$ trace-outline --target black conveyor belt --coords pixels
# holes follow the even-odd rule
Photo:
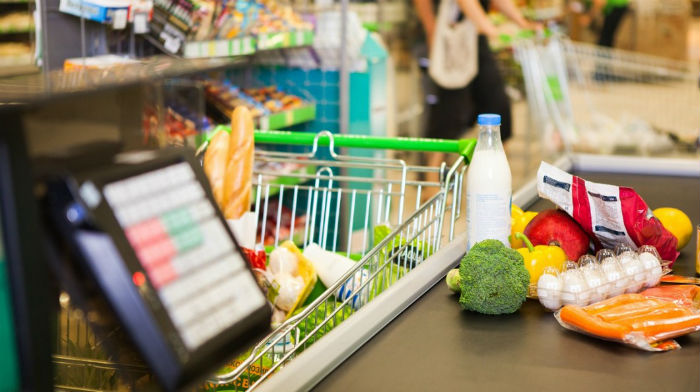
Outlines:
[[[460,310],[456,299],[441,281],[316,386],[317,390],[340,391],[402,391],[425,390],[514,391],[700,391],[700,332],[677,339],[682,349],[664,353],[649,353],[614,343],[602,341],[565,330],[536,301],[528,300],[518,313],[504,316],[488,316]],[[666,206],[680,208],[688,214],[696,226],[700,221],[700,181],[694,178],[578,173],[582,177],[593,181],[634,187],[652,208]],[[674,273],[681,275],[694,275],[695,235],[674,266]],[[539,200],[530,209],[541,210],[553,206],[547,201]]]

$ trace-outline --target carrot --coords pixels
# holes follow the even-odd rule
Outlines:
[[[700,327],[700,315],[689,313],[684,316],[661,320],[647,320],[631,324],[632,329],[642,332],[649,342],[654,342],[670,338],[691,332],[695,329]]]
[[[596,314],[604,320],[609,322],[613,322],[618,319],[638,316],[642,316],[650,311],[659,307],[666,307],[673,306],[673,304],[663,301],[652,299],[645,299],[641,300],[638,300],[610,308]]]
[[[606,321],[628,326],[633,329],[633,325],[642,322],[665,320],[688,315],[688,312],[684,309],[677,307],[658,307],[642,315],[635,315],[628,317],[617,319],[613,321],[608,320]]]
[[[624,304],[642,299],[644,299],[644,297],[638,294],[622,294],[596,303],[582,308],[587,312],[591,314],[596,314],[611,308]]]
[[[582,308],[575,306],[567,305],[562,308],[559,314],[561,320],[584,331],[599,337],[610,339],[622,340],[626,334],[630,332],[630,327],[619,325],[607,322],[594,315],[589,314]]]

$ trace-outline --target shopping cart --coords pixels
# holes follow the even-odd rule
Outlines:
[[[253,389],[327,333],[409,273],[454,238],[457,229],[455,224],[461,213],[463,177],[476,143],[472,138],[459,141],[403,138],[397,139],[339,135],[323,132],[316,134],[268,131],[255,133],[254,212],[257,218],[256,246],[270,249],[289,239],[303,248],[313,242],[326,249],[359,261],[353,268],[304,307],[273,330],[270,334],[208,381],[202,390],[248,390]],[[58,323],[61,339],[55,359],[58,372],[101,371],[105,377],[113,377],[117,368],[126,369],[127,387],[136,385],[149,375],[142,364],[116,364],[102,354],[94,354],[101,349],[82,320],[73,318],[70,326],[64,320]],[[459,154],[450,166],[430,167],[409,164],[390,155],[393,150],[441,151]],[[89,355],[73,355],[65,350],[66,344],[82,327],[85,332]],[[117,389],[117,384],[68,385],[64,376],[56,389],[66,390]],[[352,294],[339,299],[337,295],[342,285],[353,288]],[[421,178],[426,173],[438,173],[440,180],[435,182]]]
[[[541,133],[543,147],[552,151],[564,149],[578,152],[664,154],[694,151],[700,128],[700,91],[698,87],[699,68],[696,64],[575,42],[558,37],[545,40],[521,40],[515,44],[516,56],[522,67],[531,122],[530,129]]]

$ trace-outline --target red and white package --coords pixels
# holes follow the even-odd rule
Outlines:
[[[642,198],[631,188],[591,182],[570,174],[542,161],[537,174],[537,187],[539,196],[550,200],[576,220],[589,235],[594,238],[597,248],[607,248],[612,249],[618,244],[626,244],[634,249],[643,245],[655,246],[662,259],[674,262],[680,253],[676,251],[677,240],[661,223],[654,215]]]

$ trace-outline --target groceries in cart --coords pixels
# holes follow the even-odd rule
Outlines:
[[[254,151],[254,144],[253,123],[250,111],[244,107],[237,107],[233,112],[231,122],[231,132],[217,132],[210,141],[204,156],[204,170],[208,178],[216,201],[226,219],[238,219],[250,210],[251,200]]]
[[[623,343],[635,348],[648,351],[667,351],[681,347],[673,338],[700,330],[700,313],[695,305],[697,300],[697,286],[689,289],[683,287],[665,286],[658,289],[637,294],[623,294],[588,306],[566,305],[554,315],[563,327],[598,338]]]

